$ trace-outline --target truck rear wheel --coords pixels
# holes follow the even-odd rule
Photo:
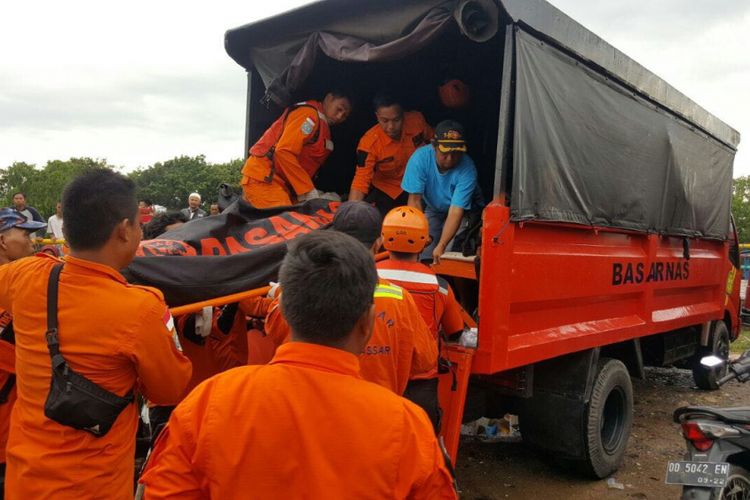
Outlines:
[[[618,469],[622,461],[630,434],[633,415],[633,390],[628,370],[621,361],[609,358],[601,358],[598,363],[597,370],[590,397],[585,414],[585,428],[586,458],[577,464],[585,474],[600,478],[606,477]]]
[[[694,360],[692,369],[694,382],[700,389],[707,390],[715,390],[719,388],[717,381],[727,373],[727,364],[725,363],[715,368],[704,367],[700,362],[703,357],[713,354],[726,361],[729,357],[730,342],[729,333],[726,324],[722,321],[717,321],[714,326],[708,346],[699,348]]]

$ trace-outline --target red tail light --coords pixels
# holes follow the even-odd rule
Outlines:
[[[700,451],[707,451],[713,444],[713,440],[701,431],[697,423],[687,422],[682,424],[683,436],[692,443],[695,448]]]

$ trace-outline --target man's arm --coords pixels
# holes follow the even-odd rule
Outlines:
[[[408,199],[407,205],[410,207],[416,208],[420,210],[421,211],[423,210],[422,201],[422,195],[420,194],[414,193],[410,193]]]
[[[195,462],[197,435],[206,413],[208,404],[210,383],[205,383],[197,388],[174,410],[167,425],[159,436],[148,460],[146,468],[140,480],[145,486],[145,499],[179,498],[183,499],[201,499],[206,497],[201,488],[200,472],[195,469]]]
[[[134,332],[135,341],[132,355],[134,359],[143,394],[153,403],[160,405],[170,405],[178,403],[192,374],[192,366],[189,360],[182,354],[173,319],[164,302],[155,299],[149,302],[150,306],[144,315],[138,332]]]
[[[374,168],[378,159],[375,154],[371,151],[372,144],[372,140],[368,138],[369,134],[366,134],[359,142],[356,154],[356,158],[357,162],[354,177],[350,188],[349,201],[362,201],[369,191],[374,173]]]
[[[449,500],[458,498],[454,485],[453,478],[446,464],[446,459],[442,449],[436,438],[432,425],[424,411],[417,407],[413,403],[405,401],[405,409],[403,431],[404,440],[399,463],[399,476],[394,497],[402,498],[432,500]]]
[[[291,330],[282,313],[280,305],[280,296],[277,296],[270,305],[266,318],[264,328],[266,337],[270,338],[277,348],[281,345],[289,341],[291,337]]]
[[[433,259],[435,263],[440,264],[440,257],[443,255],[448,244],[458,231],[464,214],[464,209],[456,206],[450,206],[439,241],[433,251]]]
[[[281,135],[276,145],[274,153],[274,161],[283,173],[285,178],[291,186],[296,195],[303,195],[316,188],[310,176],[301,165],[298,158],[307,139],[311,137],[320,126],[320,118],[315,110],[307,107],[300,107],[289,113]]]
[[[413,349],[411,373],[412,376],[426,373],[436,368],[438,357],[437,340],[433,337],[432,333],[426,324],[416,304],[408,291],[404,289],[404,294],[405,304],[407,304],[409,320],[407,327],[413,333]]]
[[[440,289],[439,288],[440,297],[444,303],[443,315],[440,319],[440,324],[444,333],[449,336],[462,332],[465,325],[462,313],[462,309],[456,298],[452,289],[448,283],[442,278],[438,278]]]

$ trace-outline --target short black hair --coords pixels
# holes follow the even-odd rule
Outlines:
[[[333,95],[336,98],[346,98],[349,102],[352,107],[354,107],[355,101],[354,93],[351,89],[344,87],[339,86],[335,87],[329,89],[326,93],[326,95],[329,94]]]
[[[373,303],[373,297],[378,278],[373,257],[362,244],[350,236],[334,231],[314,231],[297,238],[289,244],[289,249],[280,269],[279,280],[282,285],[281,304],[283,314],[289,325],[296,340],[325,345],[335,345],[350,334],[357,322]]]
[[[381,108],[385,107],[389,107],[397,105],[403,108],[401,102],[397,99],[391,93],[384,91],[380,91],[374,96],[373,101],[373,109],[376,111]]]
[[[77,177],[65,187],[62,198],[62,208],[65,215],[64,233],[68,245],[75,250],[94,250],[102,247],[109,239],[114,229],[122,220],[127,219],[136,225],[138,218],[138,205],[133,181],[122,175],[106,168],[97,168],[88,171]]]
[[[12,197],[16,197],[15,196],[20,194],[21,195],[25,198],[24,199],[26,198],[26,194],[24,192],[20,191],[17,191],[13,193]]]
[[[148,240],[157,238],[163,234],[166,230],[167,226],[180,222],[186,223],[188,220],[184,214],[178,211],[169,211],[171,212],[161,213],[154,216],[151,221],[144,225],[143,230],[143,239]]]
[[[146,206],[152,206],[152,201],[150,199],[146,198],[142,200]]]

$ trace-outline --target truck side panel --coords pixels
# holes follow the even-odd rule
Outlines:
[[[554,223],[510,222],[508,208],[494,202],[485,210],[480,278],[480,338],[473,371],[477,373],[493,373],[582,350],[724,318],[725,310],[739,278],[727,258],[728,243],[710,240],[688,239]]]

